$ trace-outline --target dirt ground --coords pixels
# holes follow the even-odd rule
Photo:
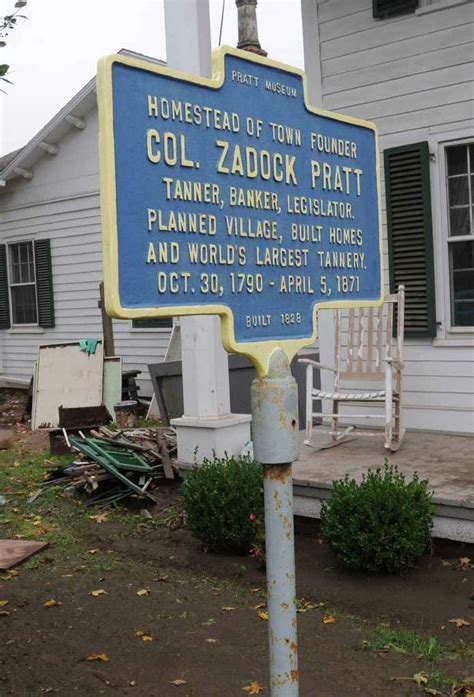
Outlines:
[[[247,694],[269,695],[267,668],[267,628],[265,613],[264,573],[253,559],[207,554],[181,525],[179,486],[166,486],[151,521],[122,506],[97,520],[98,510],[86,509],[82,499],[62,497],[52,490],[28,507],[24,498],[41,476],[41,454],[30,457],[24,441],[20,451],[0,456],[0,492],[7,496],[0,535],[50,539],[50,548],[0,579],[0,695],[29,696],[43,695],[134,695],[142,697],[232,697]],[[384,577],[352,573],[343,569],[319,538],[317,527],[299,519],[296,538],[300,686],[300,697],[393,696],[424,695],[470,695],[467,680],[474,672],[474,603],[473,548],[435,543],[432,556],[426,556],[414,570],[404,576]],[[462,619],[467,623],[458,628],[450,619]],[[391,631],[394,641],[383,642]],[[255,682],[254,692],[244,690]]]

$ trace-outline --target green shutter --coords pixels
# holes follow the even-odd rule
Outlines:
[[[373,18],[381,18],[401,14],[415,10],[418,6],[418,0],[373,0]]]
[[[433,254],[429,161],[429,150],[427,141],[401,147],[384,150],[384,161],[386,196],[390,282],[391,291],[395,292],[400,283],[404,285],[406,291],[405,314],[405,337],[436,337],[436,321]]]
[[[54,300],[52,276],[51,251],[50,239],[40,240],[34,242],[35,267],[37,292],[38,314],[38,325],[45,328],[51,328],[55,326],[54,304]]]
[[[8,329],[10,325],[9,296],[8,282],[7,265],[7,252],[5,244],[0,244],[0,329]]]
[[[133,328],[143,329],[148,328],[171,328],[173,324],[172,322],[172,318],[148,318],[146,319],[136,319],[132,320],[132,324]]]

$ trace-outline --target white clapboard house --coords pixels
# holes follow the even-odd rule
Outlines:
[[[459,0],[302,0],[304,50],[312,104],[374,121],[378,125],[384,170],[382,174],[386,277],[392,286],[403,282],[407,288],[404,414],[406,428],[465,433],[473,432],[474,406],[474,240],[473,236],[474,197],[473,2]],[[31,376],[38,343],[101,336],[101,319],[97,304],[102,273],[101,259],[96,97],[93,80],[73,98],[29,144],[0,165],[0,375]],[[143,328],[126,321],[114,322],[117,354],[123,356],[124,366],[146,370],[146,363],[161,360],[168,343],[170,327]],[[331,362],[331,346],[326,332],[320,346],[323,363]]]
[[[99,306],[99,285],[102,279],[101,227],[99,193],[98,114],[94,78],[23,148],[0,159],[0,375],[22,378],[31,378],[39,344],[102,337],[102,321]],[[114,321],[115,353],[123,358],[123,369],[138,369],[142,371],[142,394],[152,394],[147,365],[163,359],[169,340],[171,320]]]
[[[406,291],[403,410],[405,427],[459,433],[474,433],[474,44],[474,4],[467,0],[302,0],[305,59],[312,104],[375,122],[379,130],[382,168],[382,200],[385,246],[385,278],[392,289],[404,283]],[[320,340],[321,361],[328,364],[333,356],[329,330]],[[332,377],[322,374],[323,386],[331,389]]]

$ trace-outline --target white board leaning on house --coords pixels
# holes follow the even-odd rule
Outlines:
[[[81,407],[98,406],[102,403],[103,377],[103,348],[101,340],[97,344],[95,353],[90,354],[80,351],[78,341],[59,343],[39,346],[34,380],[32,418],[32,429],[59,427],[59,406],[68,407]]]

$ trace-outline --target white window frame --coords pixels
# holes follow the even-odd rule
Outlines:
[[[443,326],[444,330],[443,334],[446,339],[474,338],[474,326],[452,326],[451,288],[449,243],[449,211],[447,165],[446,149],[453,146],[474,144],[474,135],[462,138],[439,141],[438,146],[439,178],[439,190],[441,211],[440,226],[440,243],[442,270],[441,274],[443,310],[444,318]],[[474,235],[458,237],[458,241],[474,239]],[[435,272],[435,284],[437,275]]]
[[[419,0],[419,7],[415,9],[415,15],[422,15],[447,9],[472,2],[472,0]]]
[[[11,320],[11,328],[15,330],[33,328],[39,328],[39,315],[37,289],[37,276],[34,249],[34,239],[29,238],[27,239],[18,239],[12,240],[7,243],[7,271],[8,287],[9,305]],[[28,242],[32,244],[32,257],[35,281],[34,284],[18,284],[12,283],[11,266],[11,247]],[[35,289],[35,293],[36,311],[37,319],[36,323],[14,323],[13,302],[11,290],[12,286],[18,286],[20,285],[34,285]]]

